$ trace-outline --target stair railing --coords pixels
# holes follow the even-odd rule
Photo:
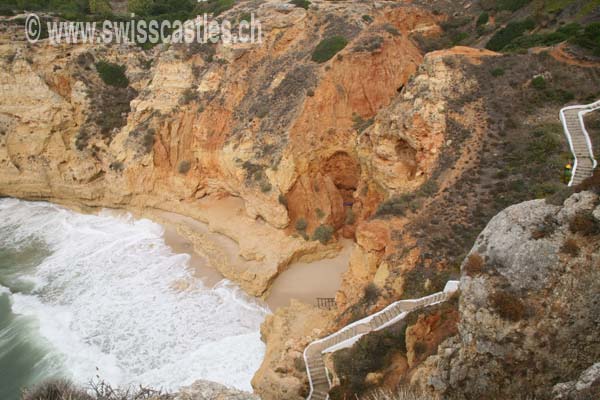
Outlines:
[[[382,315],[396,307],[404,306],[408,306],[408,310],[399,311],[396,316],[388,321],[366,332],[359,333],[341,342],[320,350],[319,357],[324,353],[333,352],[346,347],[354,343],[366,334],[374,331],[378,331],[396,323],[404,318],[409,312],[445,301],[458,289],[459,281],[448,281],[445,286],[443,291],[439,292],[417,299],[400,300],[392,303],[380,311],[345,326],[339,330],[323,338],[311,342],[305,349],[303,354],[309,382],[310,390],[307,400],[310,400],[314,391],[314,387],[308,360],[308,352],[311,347],[319,345],[342,334],[356,326],[369,324],[375,318]],[[331,387],[331,382],[326,369],[327,379]]]
[[[574,149],[573,140],[567,124],[565,111],[572,110],[582,110],[578,112],[578,118],[580,126],[584,135],[590,159],[592,160],[594,170],[597,166],[597,161],[594,156],[592,143],[589,134],[586,129],[583,116],[588,113],[600,109],[600,101],[595,102],[587,105],[580,105],[568,106],[561,109],[559,114],[562,125],[569,144],[569,147],[574,158],[573,170],[568,186],[572,186],[577,171],[578,161],[576,153]]]

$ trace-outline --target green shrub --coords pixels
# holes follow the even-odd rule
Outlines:
[[[478,18],[476,24],[478,27],[481,26],[486,25],[489,21],[489,14],[486,12],[482,12]]]
[[[15,14],[11,6],[9,5],[0,5],[0,16],[14,16]]]
[[[379,288],[372,282],[371,282],[365,286],[364,291],[364,299],[367,304],[371,304],[377,301],[378,298],[381,292]]]
[[[122,162],[118,161],[116,162],[112,162],[109,166],[110,169],[117,172],[121,172],[124,170],[125,166],[126,165]]]
[[[186,105],[190,103],[199,99],[198,91],[194,89],[196,88],[188,88],[183,91],[181,98],[179,100],[179,104],[184,105]]]
[[[362,17],[361,17],[364,22],[369,23],[373,22],[373,18],[369,15],[362,15]]]
[[[398,196],[394,196],[380,204],[377,209],[375,213],[375,217],[392,216],[404,216],[407,210],[411,205],[416,198],[415,194],[403,194]]]
[[[178,166],[178,172],[181,174],[187,174],[191,168],[191,164],[190,161],[186,160],[184,160],[180,162]]]
[[[154,145],[155,141],[155,132],[153,129],[149,129],[144,133],[142,141],[142,148],[144,152],[144,154],[146,154],[150,153]]]
[[[297,220],[295,226],[296,230],[300,232],[301,231],[305,231],[308,225],[306,220],[303,218],[301,218]]]
[[[542,90],[546,88],[546,81],[544,77],[542,76],[537,76],[533,78],[531,83],[534,88],[538,90]]]
[[[266,179],[262,179],[260,182],[260,186],[261,192],[266,193],[271,191],[272,190],[272,186],[270,182]]]
[[[452,45],[457,45],[459,44],[469,37],[469,34],[466,32],[458,32],[454,34],[453,33],[451,40]]]
[[[198,3],[193,13],[196,15],[207,14],[213,14],[213,16],[217,16],[222,13],[232,8],[235,4],[237,0],[206,0],[208,1]]]
[[[323,39],[317,46],[313,52],[312,57],[312,61],[319,63],[322,63],[327,61],[340,51],[347,45],[348,41],[344,37],[340,36],[334,36],[329,38]]]
[[[389,364],[392,357],[398,353],[406,353],[406,323],[400,322],[380,331],[373,332],[360,338],[350,349],[343,349],[337,352],[333,353],[333,358],[335,370],[340,378],[341,384],[339,399],[352,399],[361,394],[368,388],[365,381],[367,374],[380,370]]]
[[[286,196],[282,194],[279,194],[278,198],[278,202],[282,205],[286,207],[288,206],[288,202]]]
[[[584,48],[591,50],[595,56],[600,56],[600,22],[592,23],[585,27],[584,32],[575,37],[572,41],[576,44]]]
[[[333,227],[329,225],[323,225],[323,224],[318,227],[315,230],[312,237],[313,240],[317,240],[321,243],[324,244],[328,243],[331,239],[333,235],[334,231]]]
[[[393,36],[400,36],[401,34],[399,30],[398,32],[398,29],[392,25],[388,23],[383,26],[383,28],[385,31]]]
[[[430,197],[434,195],[438,192],[439,188],[437,184],[434,180],[429,180],[423,184],[419,189],[416,194],[419,196],[428,197]]]
[[[127,87],[129,85],[129,81],[125,74],[126,68],[125,66],[103,61],[96,62],[96,69],[100,77],[105,84],[112,86],[123,88]]]
[[[91,13],[94,14],[102,15],[107,17],[111,15],[112,15],[112,10],[110,5],[107,0],[89,0],[89,8]]]
[[[297,7],[308,9],[311,3],[307,0],[292,0],[291,3]]]
[[[502,10],[515,11],[523,7],[531,2],[531,0],[500,0],[498,1],[497,2],[496,9],[498,10]]]
[[[425,354],[427,350],[427,346],[424,342],[418,341],[414,343],[414,351],[416,358],[420,358],[423,354]]]
[[[520,36],[527,31],[531,30],[535,27],[535,23],[532,19],[528,19],[523,21],[517,22],[513,22],[509,23],[506,27],[495,33],[493,37],[489,41],[486,46],[487,49],[495,51],[500,51],[515,39]]]
[[[318,219],[321,219],[325,217],[325,213],[319,208],[317,208],[316,211],[316,215]]]
[[[495,77],[499,77],[504,75],[505,74],[505,70],[502,68],[496,68],[491,71],[491,75]]]

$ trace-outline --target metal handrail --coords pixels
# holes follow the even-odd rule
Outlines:
[[[583,116],[588,113],[600,109],[600,101],[595,102],[587,105],[578,105],[568,106],[561,109],[559,115],[561,121],[569,144],[569,147],[574,158],[573,171],[568,186],[572,186],[577,171],[578,159],[574,149],[572,136],[567,124],[565,113],[565,111],[572,110],[579,110],[578,115],[579,123],[582,130],[590,158],[594,169],[597,167],[597,161],[594,156],[592,143],[588,133],[585,127]]]
[[[448,281],[445,286],[444,290],[421,298],[416,299],[400,300],[392,303],[380,311],[345,326],[339,330],[323,338],[311,342],[305,349],[303,354],[309,382],[310,390],[307,400],[310,400],[314,391],[314,386],[309,365],[307,352],[311,346],[323,343],[340,335],[358,325],[368,324],[376,317],[386,312],[402,305],[413,306],[410,311],[421,309],[447,300],[458,288],[459,281]],[[341,343],[351,342],[358,337],[359,338],[368,333],[380,330],[404,318],[409,313],[400,309],[396,314],[396,318],[385,322],[379,326],[372,329],[369,332],[359,333],[339,343],[330,346],[320,351],[321,354],[329,350],[340,346]],[[327,377],[330,387],[331,385],[328,375]]]

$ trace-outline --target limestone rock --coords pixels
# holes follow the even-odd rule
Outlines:
[[[550,398],[555,381],[573,380],[569,383],[558,385],[554,390],[561,393],[586,387],[596,380],[597,366],[582,372],[600,358],[600,343],[597,339],[600,323],[597,304],[600,300],[600,256],[598,235],[585,235],[571,231],[569,223],[576,214],[593,210],[598,202],[598,195],[591,192],[583,192],[571,196],[561,207],[546,204],[543,200],[530,201],[509,207],[492,219],[475,243],[472,252],[481,255],[485,262],[482,272],[463,271],[461,286],[459,335],[441,344],[437,355],[427,361],[428,376],[422,376],[421,385],[445,394],[462,398],[485,397],[504,398],[527,395],[542,398]],[[576,253],[563,250],[563,245],[567,239],[573,241],[579,249]]]

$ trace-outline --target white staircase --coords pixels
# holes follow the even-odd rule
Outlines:
[[[331,384],[323,358],[323,354],[334,352],[341,349],[350,347],[364,335],[374,331],[378,331],[396,323],[404,318],[409,312],[448,300],[457,289],[459,281],[448,281],[443,291],[419,299],[401,300],[391,304],[382,310],[348,325],[336,332],[324,338],[316,340],[308,345],[304,352],[304,356],[310,388],[307,400],[327,400]]]
[[[566,107],[560,110],[560,117],[574,160],[571,179],[568,185],[571,186],[576,185],[592,175],[597,163],[593,153],[593,147],[588,133],[585,127],[583,116],[590,112],[600,109],[600,100],[591,104],[585,105],[578,105]]]

